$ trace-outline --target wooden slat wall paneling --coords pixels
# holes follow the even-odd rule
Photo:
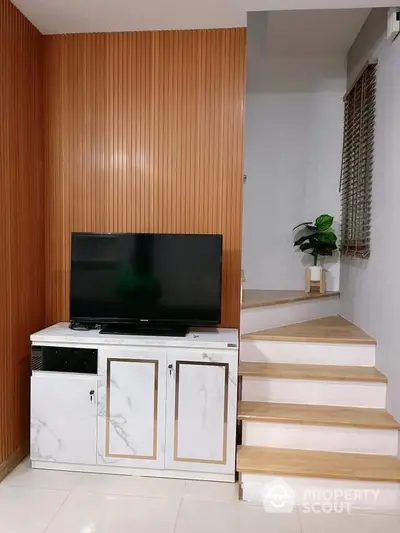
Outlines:
[[[41,118],[41,70],[40,66],[41,44],[41,35],[8,0],[0,0],[0,478],[7,473],[8,469],[26,453],[29,436],[29,398],[30,354],[29,334],[44,326],[44,218],[43,213],[44,181],[42,165],[43,132]]]
[[[70,242],[70,231],[185,232],[223,233],[224,238],[223,281],[223,326],[238,326],[239,320],[243,167],[243,115],[245,72],[245,28],[236,29],[44,36],[45,124],[46,232],[45,238],[46,290],[45,306],[47,324],[68,319]]]

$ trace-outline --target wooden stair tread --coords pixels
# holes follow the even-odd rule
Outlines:
[[[384,409],[328,406],[322,405],[313,405],[258,402],[243,401],[239,402],[238,413],[239,420],[262,422],[289,423],[309,425],[338,426],[395,430],[400,430],[400,424]]]
[[[374,367],[341,366],[327,365],[286,364],[280,363],[241,362],[239,368],[239,375],[246,377],[260,377],[282,379],[317,380],[334,381],[380,382],[386,383],[388,379]]]
[[[391,456],[359,454],[271,448],[244,446],[239,446],[237,457],[237,470],[242,473],[248,473],[279,476],[298,476],[316,478],[344,479],[362,481],[371,481],[400,482],[400,461],[397,457]]]
[[[241,305],[241,309],[245,309],[285,304],[295,302],[311,300],[337,296],[341,293],[337,291],[329,291],[325,294],[314,293],[312,294],[308,294],[303,291],[295,290],[273,290],[251,289],[243,289],[243,301]]]
[[[248,334],[242,335],[242,339],[247,340],[283,341],[292,342],[328,343],[349,344],[376,344],[375,339],[353,324],[340,316],[332,316],[308,321],[279,327],[272,328]]]

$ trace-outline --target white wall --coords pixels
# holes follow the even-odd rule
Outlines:
[[[245,288],[284,289],[304,289],[304,264],[310,264],[312,258],[294,250],[292,229],[296,224],[306,220],[312,220],[321,213],[329,213],[339,218],[339,189],[343,116],[343,97],[346,85],[346,54],[319,57],[318,51],[297,56],[295,49],[284,55],[265,46],[265,33],[269,28],[261,18],[248,17],[248,48],[245,147],[245,170],[247,181],[244,187],[243,266],[247,280]],[[329,261],[328,289],[339,289],[339,264]]]
[[[386,10],[374,10],[350,51],[348,58],[349,85],[367,60],[378,59],[374,170],[373,174],[371,256],[368,260],[342,260],[341,269],[341,311],[344,316],[361,327],[377,339],[377,367],[389,378],[388,397],[388,409],[400,420],[400,280],[398,269],[400,262],[399,229],[400,189],[400,37],[391,45],[384,37],[386,29]]]

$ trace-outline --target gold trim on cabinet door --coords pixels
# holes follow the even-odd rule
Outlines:
[[[106,439],[105,456],[108,457],[134,459],[157,460],[157,441],[158,437],[157,433],[158,425],[158,376],[159,360],[142,359],[118,358],[107,358],[106,388]],[[153,431],[153,455],[118,454],[110,453],[110,387],[111,379],[110,374],[111,366],[111,362],[147,363],[154,364],[154,400]]]
[[[228,400],[229,378],[229,363],[223,363],[195,361],[176,361],[175,401],[174,439],[174,461],[185,462],[209,464],[218,464],[222,465],[226,464],[227,456],[227,437],[228,415]],[[223,455],[222,460],[213,460],[183,457],[178,457],[178,444],[179,422],[179,393],[180,365],[184,365],[215,366],[223,367],[225,371],[224,409],[223,447]]]

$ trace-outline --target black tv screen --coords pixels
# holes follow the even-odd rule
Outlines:
[[[150,322],[192,325],[217,325],[221,318],[221,287],[222,235],[186,234],[154,234],[72,233],[71,258],[70,317],[72,321],[99,324]]]

